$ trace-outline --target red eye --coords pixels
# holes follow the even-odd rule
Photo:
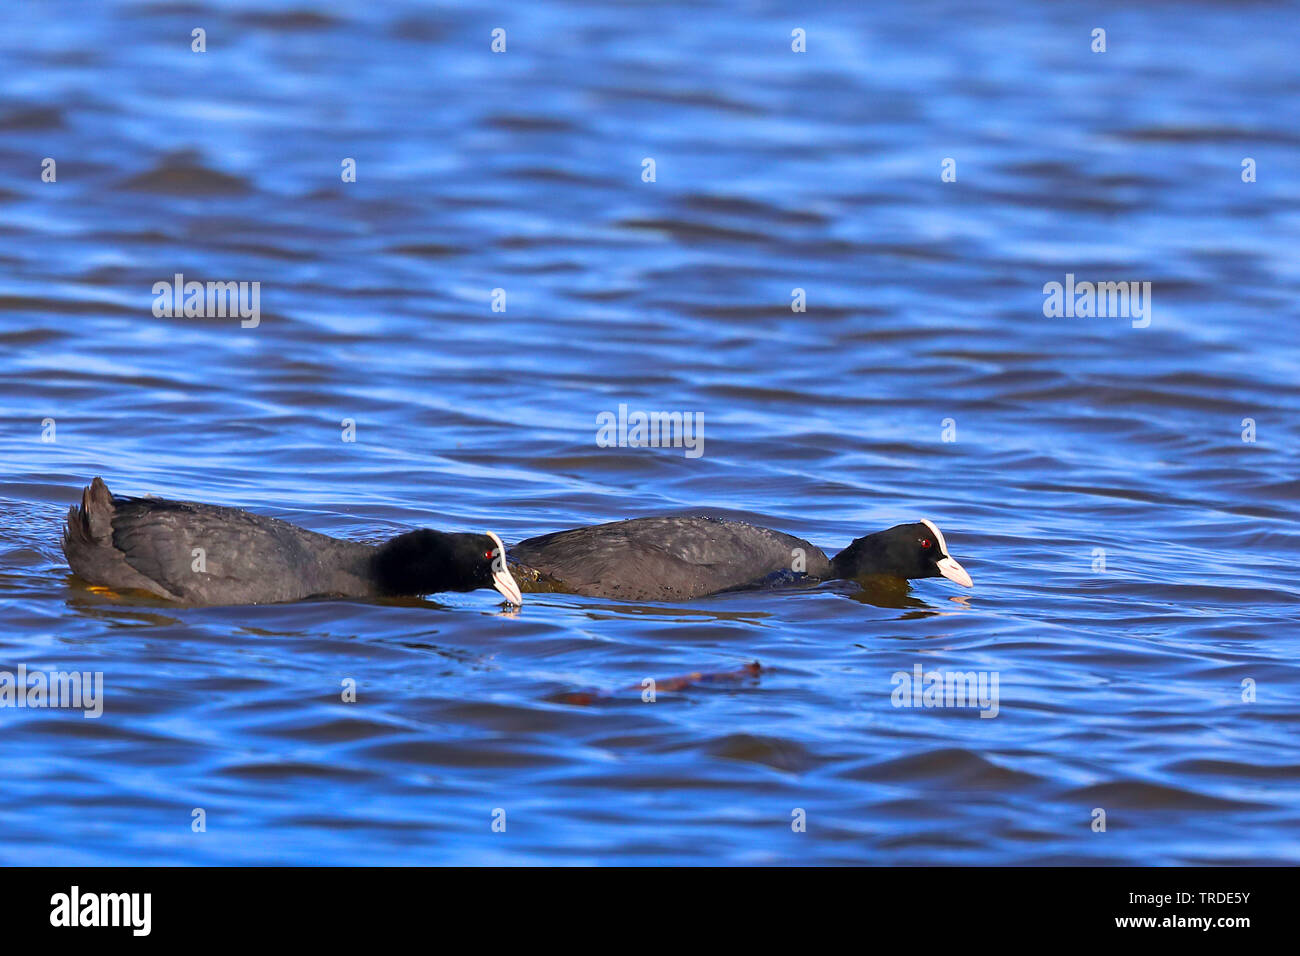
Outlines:
[[[492,559],[494,555],[494,551],[490,550],[484,553],[484,558],[488,560]]]
[[[932,544],[929,539],[922,539],[920,543],[922,548],[927,550],[931,548]]]

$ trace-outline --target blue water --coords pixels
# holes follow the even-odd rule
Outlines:
[[[0,10],[0,669],[102,671],[104,714],[0,707],[0,863],[433,863],[1300,863],[1299,309],[1300,21],[1293,4],[791,3],[45,3]],[[580,524],[706,507],[803,536],[829,550],[899,522],[931,517],[976,583],[969,593],[938,579],[886,596],[842,584],[647,606],[555,594],[532,595],[513,616],[487,591],[407,601],[187,609],[93,592],[69,573],[57,542],[65,510],[97,473],[115,490],[244,506],[332,534],[373,541],[411,527],[496,531],[508,541]],[[174,277],[261,283],[260,320],[154,317],[152,286]],[[704,450],[598,447],[596,416],[619,407],[704,414]],[[1044,284],[1077,280],[1151,282],[1151,320],[1044,316]],[[894,707],[894,675],[916,667],[998,675],[999,710]],[[697,683],[641,701],[640,681],[737,670],[755,660],[759,676]],[[1093,27],[1107,29],[1107,52],[1091,52]]]

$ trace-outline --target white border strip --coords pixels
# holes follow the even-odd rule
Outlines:
[[[934,534],[941,551],[941,555],[950,556],[946,544],[943,534],[935,524],[928,519],[921,519],[921,523],[925,524]]]

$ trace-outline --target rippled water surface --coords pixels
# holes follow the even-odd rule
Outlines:
[[[1300,23],[1292,5],[969,4],[506,4],[6,3],[0,21],[0,669],[102,671],[105,714],[0,708],[0,863],[1300,863],[1300,535],[1297,531]],[[418,600],[192,609],[110,599],[71,577],[57,544],[65,510],[96,473],[115,490],[241,505],[335,535],[374,541],[410,527],[497,531],[508,541],[579,524],[707,507],[797,534],[833,551],[862,534],[923,516],[937,520],[976,588],[919,580],[904,594],[859,593],[853,585],[730,594],[675,607],[537,594],[513,617],[486,591]],[[619,407],[703,413],[705,451],[597,447],[596,415]],[[154,317],[154,282],[185,278],[261,282],[261,320]],[[1083,279],[1151,281],[1152,320],[1044,317],[1044,283]],[[893,707],[893,674],[914,669],[997,674],[999,710]],[[640,697],[642,679],[739,670],[757,660],[762,671]],[[1108,29],[1108,53],[1090,51],[1093,27]],[[506,53],[490,52],[492,28],[506,28]],[[791,52],[792,29],[807,30],[807,53]],[[193,28],[206,29],[207,53],[190,51]]]

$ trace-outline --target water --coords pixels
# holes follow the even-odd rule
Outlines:
[[[511,4],[42,3],[5,5],[0,46],[0,669],[103,671],[105,714],[0,708],[0,863],[1300,863],[1297,303],[1299,18],[1284,4],[1101,5],[1084,17],[1058,4]],[[858,535],[926,515],[937,521],[976,588],[928,580],[889,598],[839,584],[804,593],[745,592],[672,607],[536,594],[512,617],[486,591],[419,601],[183,609],[97,596],[71,579],[56,542],[66,508],[96,473],[114,489],[245,506],[333,534],[372,541],[413,526],[496,531],[508,541],[573,525],[696,508],[716,509],[839,548]],[[597,447],[595,416],[618,407],[704,413],[704,451]],[[261,282],[260,325],[229,318],[155,318],[153,283],[186,279]],[[1152,282],[1152,319],[1044,317],[1043,285],[1065,278]],[[893,675],[916,667],[998,675],[999,711],[893,707]],[[755,660],[759,676],[691,686],[642,703],[640,681],[741,668]],[[1090,52],[1092,27],[1108,28],[1108,53]],[[495,26],[507,28],[507,53],[489,51]],[[793,28],[806,28],[808,53],[790,52]],[[194,27],[207,29],[207,53],[190,52]],[[40,181],[43,158],[57,160],[57,182]]]

